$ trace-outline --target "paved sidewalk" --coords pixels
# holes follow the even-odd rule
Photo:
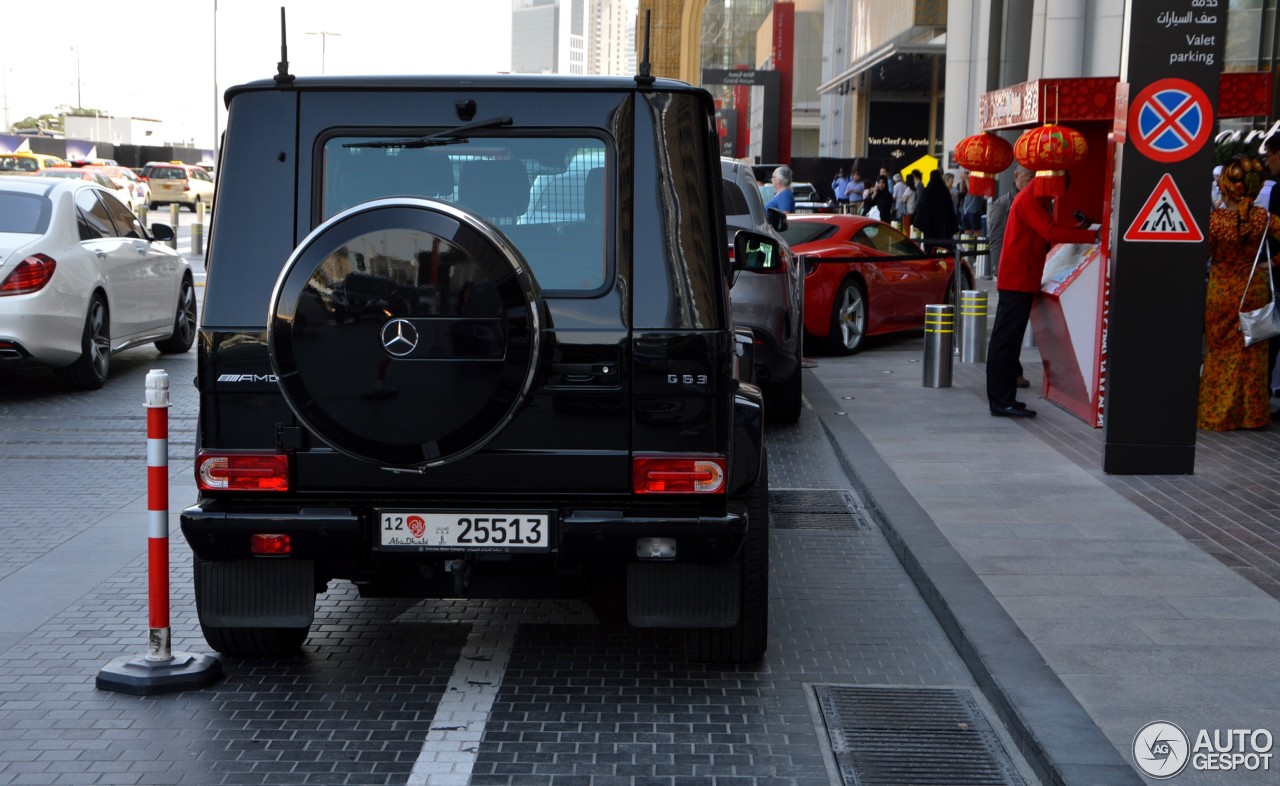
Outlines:
[[[1005,699],[1010,724],[1030,758],[1037,758],[1071,786],[1144,782],[1132,765],[1135,734],[1152,721],[1171,721],[1187,733],[1193,746],[1199,730],[1264,729],[1280,735],[1280,601],[1276,594],[1275,510],[1280,508],[1275,456],[1280,447],[1277,426],[1263,432],[1200,435],[1196,475],[1174,478],[1108,476],[1101,471],[1101,433],[1039,397],[1039,360],[1035,349],[1023,351],[1023,363],[1034,386],[1022,396],[1040,415],[1030,422],[993,418],[986,409],[983,364],[956,364],[952,388],[924,388],[919,342],[906,342],[847,358],[819,358],[806,381],[806,393],[903,559],[981,682]],[[1190,765],[1170,783],[1221,785],[1280,783],[1280,761],[1271,761],[1269,771],[1198,771]],[[1108,757],[1091,748],[1099,729],[1119,757]],[[1039,665],[1014,656],[1024,650],[1043,659]]]

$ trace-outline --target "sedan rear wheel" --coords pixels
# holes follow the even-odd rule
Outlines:
[[[867,304],[865,291],[860,283],[855,280],[846,280],[841,284],[834,301],[832,310],[830,331],[826,342],[828,350],[834,354],[843,355],[853,354],[861,349],[864,341],[867,322]]]
[[[196,301],[194,286],[189,278],[183,278],[174,323],[174,331],[170,338],[155,342],[155,346],[161,353],[172,354],[187,352],[193,346],[197,324]]]
[[[82,352],[79,358],[69,366],[56,369],[56,374],[64,387],[74,390],[92,390],[102,388],[109,371],[111,346],[108,308],[104,297],[99,293],[95,293],[90,302],[82,338]]]

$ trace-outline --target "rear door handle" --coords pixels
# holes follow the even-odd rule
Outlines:
[[[553,363],[551,367],[552,372],[574,381],[581,381],[599,376],[608,376],[616,373],[616,365],[606,363]]]

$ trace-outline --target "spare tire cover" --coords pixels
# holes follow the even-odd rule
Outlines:
[[[448,204],[422,199],[398,198],[369,202],[336,214],[312,232],[290,256],[272,294],[268,338],[272,367],[288,405],[302,424],[333,448],[360,459],[391,466],[416,467],[437,465],[469,455],[492,439],[512,417],[530,390],[538,365],[540,297],[525,260],[502,234],[482,219]]]

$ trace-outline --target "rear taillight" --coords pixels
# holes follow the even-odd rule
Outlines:
[[[188,180],[184,180],[183,183],[183,191],[186,192],[191,190],[191,188]]]
[[[726,464],[724,456],[667,455],[633,456],[633,492],[637,494],[723,494],[725,489]]]
[[[48,284],[52,277],[56,268],[56,261],[43,254],[34,254],[21,261],[0,285],[0,296],[27,294],[38,291]]]
[[[262,556],[283,556],[291,554],[291,538],[288,534],[266,533],[251,534],[250,541],[250,552],[255,555]]]
[[[289,490],[289,459],[285,453],[254,453],[202,451],[197,456],[196,465],[197,485],[200,490],[219,491],[256,491],[281,492]]]

